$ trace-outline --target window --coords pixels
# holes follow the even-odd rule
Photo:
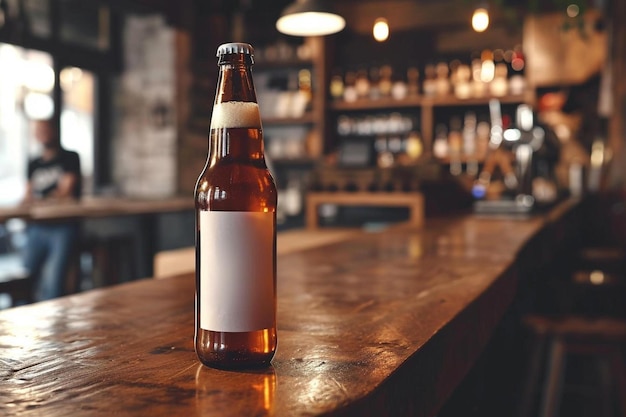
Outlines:
[[[28,28],[28,32],[37,37],[44,38],[50,38],[52,32],[51,28],[50,9],[50,0],[22,0],[22,5]]]
[[[0,43],[0,205],[10,205],[18,203],[24,195],[28,160],[39,153],[38,144],[32,139],[30,121],[51,118],[54,112],[54,104],[52,96],[55,78],[51,56],[47,53]],[[94,106],[96,78],[93,73],[76,67],[65,67],[60,74],[62,97],[61,120],[61,144],[67,149],[76,151],[80,156],[85,193],[89,193],[93,188],[94,148],[94,128],[96,113]]]
[[[54,110],[52,95],[54,84],[54,72],[52,68],[52,59],[50,55],[44,52],[30,50],[7,44],[0,43],[0,204],[5,205],[18,203],[22,197],[25,189],[28,158],[36,153],[36,141],[31,140],[29,120],[50,118]]]
[[[94,118],[97,113],[94,108],[95,100],[95,75],[88,71],[75,67],[65,67],[60,74],[60,81],[62,92],[61,127],[61,143],[63,147],[77,152],[80,157],[83,180],[84,192],[89,195],[93,190],[94,148]]]
[[[60,0],[60,37],[61,41],[103,51],[109,49],[109,30],[110,12],[108,7],[100,4],[96,1],[74,0]]]

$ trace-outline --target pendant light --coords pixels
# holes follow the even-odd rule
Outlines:
[[[376,19],[372,29],[374,39],[379,42],[383,42],[387,40],[389,36],[389,25],[387,19],[381,17]]]
[[[332,34],[341,31],[345,26],[345,19],[333,11],[327,1],[323,0],[297,0],[285,8],[276,23],[276,27],[279,32],[289,35],[296,36],[320,36]]]
[[[476,8],[473,14],[471,22],[472,24],[472,28],[477,32],[484,32],[488,28],[489,24],[489,14],[488,10],[486,6],[480,6]]]

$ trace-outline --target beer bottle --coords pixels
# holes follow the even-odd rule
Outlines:
[[[265,162],[261,121],[252,77],[253,47],[244,43],[228,43],[220,46],[217,51],[219,74],[209,134],[209,150],[206,164],[198,179],[195,190],[196,226],[196,317],[195,348],[200,361],[208,366],[219,368],[244,368],[268,366],[274,355],[277,343],[276,320],[276,220],[277,190]]]

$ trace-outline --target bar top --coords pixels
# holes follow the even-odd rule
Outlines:
[[[376,233],[364,233],[327,246],[287,254],[278,259],[278,350],[270,369],[237,372],[216,370],[200,366],[193,349],[195,278],[191,275],[137,281],[0,312],[0,415],[7,416],[200,416],[434,415],[474,363],[514,296],[517,284],[516,261],[531,238],[561,218],[575,203],[567,202],[547,214],[526,219],[482,218],[473,216],[428,220],[422,230],[399,227]]]
[[[0,223],[12,218],[20,218],[31,221],[51,221],[94,217],[128,215],[187,210],[194,209],[194,201],[192,197],[187,197],[174,197],[162,199],[136,199],[120,197],[85,197],[78,201],[73,200],[61,201],[45,201],[36,204],[6,207],[0,207]]]

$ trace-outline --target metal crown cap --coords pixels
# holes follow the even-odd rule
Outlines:
[[[218,57],[223,55],[241,53],[252,56],[254,55],[254,48],[250,44],[244,43],[226,43],[219,46],[217,50],[217,55]]]

